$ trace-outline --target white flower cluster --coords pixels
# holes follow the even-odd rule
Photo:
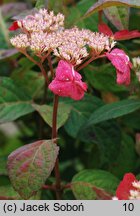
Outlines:
[[[79,64],[86,58],[91,54],[95,56],[100,55],[101,51],[110,50],[115,44],[114,40],[111,42],[109,37],[104,35],[101,33],[95,33],[89,30],[82,29],[82,31],[76,27],[69,29],[64,29],[64,16],[60,13],[55,16],[53,11],[49,12],[45,9],[41,9],[33,15],[28,15],[22,20],[17,20],[17,24],[23,33],[11,38],[12,45],[22,51],[27,48],[33,51],[38,56],[44,55],[53,51],[53,54],[61,59],[65,60],[75,65]],[[90,48],[88,53],[87,47]]]

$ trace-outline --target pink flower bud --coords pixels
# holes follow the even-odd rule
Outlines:
[[[130,70],[132,67],[132,65],[130,61],[129,62],[129,57],[127,56],[123,50],[117,48],[113,50],[109,53],[110,52],[106,53],[106,55],[107,57],[115,67],[116,68],[117,78],[117,82],[118,84],[122,84],[129,85],[130,83]]]
[[[63,97],[69,97],[75,100],[79,100],[83,98],[84,96],[85,91],[87,91],[87,84],[83,82],[82,82],[81,78],[82,79],[81,75],[77,72],[75,71],[73,65],[63,60],[60,60],[58,66],[56,70],[56,76],[54,80],[50,83],[49,88],[53,93]]]

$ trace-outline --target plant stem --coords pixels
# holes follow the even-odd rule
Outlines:
[[[54,139],[54,140],[57,145],[57,117],[58,105],[59,97],[58,95],[54,95],[54,101],[53,112],[52,127],[52,139]],[[56,191],[56,196],[57,200],[60,200],[61,198],[62,193],[61,186],[61,180],[59,168],[59,161],[58,157],[57,157],[54,170],[55,174],[56,182],[55,186],[56,188],[55,193]]]
[[[26,51],[19,50],[20,52],[24,54],[27,58],[39,67],[41,71],[43,76],[44,76],[46,83],[47,87],[49,83],[49,80],[46,72],[43,66],[43,64],[40,60],[40,62],[36,61],[33,57],[32,59],[32,55],[31,57]]]
[[[102,17],[103,11],[101,9],[98,13],[98,23],[101,24],[102,22]]]
[[[46,72],[44,68],[42,63],[40,62],[39,61],[38,65],[41,70],[42,73],[45,79],[47,87],[49,84],[49,80]]]
[[[105,54],[98,56],[97,57],[93,56],[87,61],[85,62],[77,68],[77,71],[79,71],[85,67],[89,64],[94,60],[105,57]]]
[[[47,58],[49,66],[51,73],[52,78],[54,78],[54,72],[52,64],[51,57],[52,56],[48,55]]]
[[[42,189],[45,189],[55,191],[55,189],[54,185],[43,185]]]

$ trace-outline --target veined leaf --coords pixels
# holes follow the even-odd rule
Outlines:
[[[127,99],[125,100],[120,101],[105,105],[96,110],[90,117],[87,123],[87,126],[89,126],[93,124],[97,124],[97,123],[112,119],[125,115],[134,111],[140,108],[140,100]]]
[[[108,172],[101,170],[84,170],[77,174],[76,174],[72,180],[72,190],[77,200],[78,199],[83,199],[87,200],[94,199],[110,199],[113,194],[114,194],[117,187],[119,183],[119,181],[115,176]]]
[[[44,8],[48,5],[48,0],[36,0],[36,5],[35,6],[37,9]]]
[[[65,125],[65,129],[69,135],[75,138],[77,137],[80,130],[85,124],[87,121],[87,120],[93,111],[94,110],[95,110],[104,104],[103,103],[99,98],[98,98],[94,96],[88,95],[86,94],[82,101],[73,101],[70,103],[72,108],[72,110],[70,114],[70,118],[68,120]]]
[[[11,185],[7,185],[3,186],[0,186],[0,200],[4,200],[7,199],[8,200],[9,199],[10,200],[14,199],[18,199],[19,196],[17,192],[15,191]]]
[[[60,102],[58,107],[57,124],[57,129],[58,129],[64,125],[69,116],[71,110],[71,106],[67,104],[65,104],[61,102]],[[51,127],[52,127],[52,119],[53,111],[53,107],[49,105],[41,105],[33,104],[33,106],[39,113],[47,124]]]
[[[27,199],[28,199],[38,191],[43,185],[53,169],[58,153],[59,148],[56,145],[52,140],[41,140],[24,146],[18,149],[9,155],[8,160],[8,171],[11,182],[15,190],[19,193],[22,198]]]
[[[112,6],[124,6],[131,7],[140,8],[140,1],[134,0],[100,0],[96,3],[90,8],[89,9],[86,13],[85,16],[89,16],[96,12]]]
[[[11,79],[6,77],[1,77],[0,80],[0,123],[2,123],[12,121],[26,114],[30,113],[34,111],[33,107],[31,105],[31,99],[24,91],[21,87],[14,83],[15,82]]]
[[[127,7],[119,7],[114,6],[104,9],[104,11],[105,15],[110,22],[119,30],[128,29],[129,21],[129,13],[130,9]]]

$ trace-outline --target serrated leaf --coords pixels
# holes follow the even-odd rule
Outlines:
[[[72,182],[72,190],[77,200],[78,199],[83,199],[87,200],[92,199],[110,199],[113,194],[114,194],[117,187],[119,183],[119,181],[115,176],[108,172],[101,170],[84,170],[82,171],[73,177]]]
[[[9,155],[8,160],[8,171],[11,182],[15,190],[19,193],[22,198],[27,199],[28,199],[38,191],[43,185],[53,169],[58,153],[59,148],[56,145],[52,140],[41,140],[24,146],[18,149]]]
[[[64,125],[68,118],[71,110],[71,106],[67,104],[65,104],[61,102],[60,102],[58,107],[57,122],[57,129],[58,129]],[[41,105],[33,104],[33,106],[39,113],[47,124],[51,127],[52,127],[52,120],[53,110],[53,106],[47,105]]]
[[[119,30],[128,29],[129,21],[129,13],[130,9],[127,7],[119,7],[114,6],[104,9],[104,11],[105,15],[110,22]]]
[[[105,105],[96,110],[90,117],[87,123],[87,126],[89,126],[93,124],[97,124],[97,123],[112,119],[125,115],[139,109],[140,107],[140,100],[127,99],[125,100],[120,101]]]
[[[1,77],[0,80],[0,123],[2,123],[12,121],[26,114],[30,113],[34,111],[33,107],[31,105],[31,99],[24,91],[21,87],[14,83],[15,82],[11,79],[6,77]]]
[[[112,0],[114,1],[110,0],[100,0],[96,3],[90,8],[89,9],[86,13],[85,16],[89,16],[96,12],[112,6],[124,6],[131,7],[140,8],[140,1],[134,0]]]

